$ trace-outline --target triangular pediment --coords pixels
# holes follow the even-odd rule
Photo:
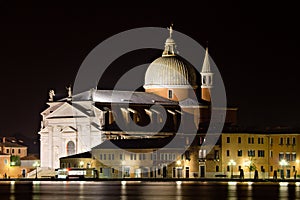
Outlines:
[[[88,117],[87,115],[73,106],[66,102],[66,103],[63,104],[58,108],[51,113],[46,117],[47,119],[54,118],[77,118]]]
[[[72,133],[77,132],[77,129],[71,126],[68,126],[64,127],[61,131],[61,132],[66,133]]]

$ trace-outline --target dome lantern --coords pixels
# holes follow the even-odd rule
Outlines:
[[[168,37],[165,43],[165,48],[162,55],[163,57],[168,56],[175,56],[176,45],[175,42],[172,37],[173,29],[171,24],[170,28],[168,28],[169,32],[169,39]]]

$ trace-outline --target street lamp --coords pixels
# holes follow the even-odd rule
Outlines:
[[[84,164],[83,160],[82,162],[81,160],[79,164],[81,169],[82,167],[83,169]]]
[[[284,167],[288,165],[288,162],[284,159],[282,159],[279,163],[282,167],[283,172],[282,175],[282,179],[284,179]]]
[[[39,166],[39,162],[37,160],[33,165],[36,169],[36,174],[35,179],[37,179],[37,169]]]
[[[233,178],[233,166],[237,165],[236,164],[236,162],[234,160],[230,160],[228,163],[229,167],[230,165],[231,171],[231,178]]]

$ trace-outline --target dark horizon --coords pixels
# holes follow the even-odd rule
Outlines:
[[[38,138],[41,117],[39,113],[45,109],[49,90],[54,88],[57,96],[67,96],[65,87],[74,83],[76,74],[83,60],[93,48],[110,36],[129,29],[141,27],[168,27],[172,22],[175,30],[181,32],[193,38],[205,48],[209,40],[209,53],[217,65],[224,81],[229,104],[239,107],[238,122],[240,126],[248,128],[255,127],[263,129],[267,127],[289,127],[300,128],[298,114],[300,110],[296,94],[298,90],[297,56],[299,49],[296,44],[297,40],[296,35],[296,12],[292,11],[293,7],[288,5],[261,5],[236,4],[232,2],[224,4],[203,4],[201,8],[195,5],[189,5],[169,7],[159,6],[154,8],[142,6],[140,7],[127,5],[123,7],[97,3],[91,4],[73,4],[43,7],[38,5],[12,5],[7,2],[1,4],[0,10],[1,36],[1,58],[2,72],[0,76],[2,96],[1,100],[2,112],[0,131],[1,136],[23,135],[29,138]],[[157,52],[150,55],[134,54],[137,58],[128,57],[122,70],[111,68],[112,73],[119,72],[136,64],[150,61],[156,58]],[[99,87],[109,89],[110,85],[104,82],[99,83]],[[118,75],[114,75],[111,81],[117,79]]]

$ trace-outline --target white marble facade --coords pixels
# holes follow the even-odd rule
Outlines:
[[[88,151],[93,147],[101,143],[102,143],[102,134],[100,128],[103,122],[103,115],[102,111],[95,107],[92,101],[81,101],[75,102],[65,101],[63,102],[48,102],[49,107],[41,113],[42,117],[41,128],[39,132],[40,136],[40,151],[41,167],[50,168],[52,169],[59,168],[59,158]]]

